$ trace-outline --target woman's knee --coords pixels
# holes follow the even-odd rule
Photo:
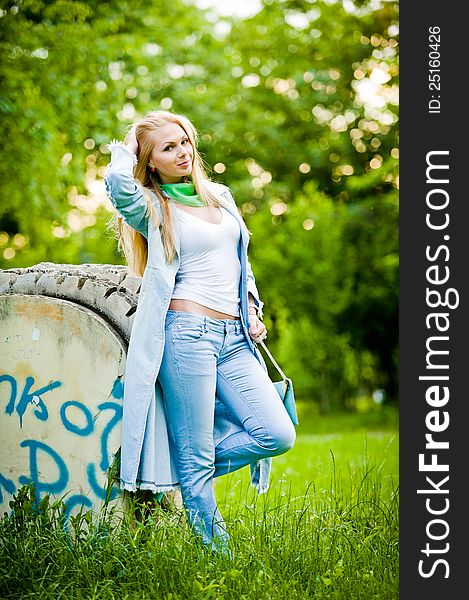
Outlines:
[[[285,452],[293,448],[296,438],[296,432],[295,428],[292,423],[288,420],[288,426],[285,426],[282,431],[281,434],[278,438],[278,444],[280,452]]]
[[[293,447],[296,439],[296,431],[291,421],[286,421],[281,424],[279,424],[271,429],[266,437],[263,441],[263,445],[274,455],[278,455],[288,451]]]

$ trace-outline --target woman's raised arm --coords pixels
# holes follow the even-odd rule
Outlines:
[[[114,140],[109,143],[109,148],[111,152],[111,161],[107,169],[104,179],[106,192],[113,205],[129,225],[147,238],[148,234],[148,210],[143,188],[133,175],[133,169],[137,159],[132,147],[130,136],[128,145]]]

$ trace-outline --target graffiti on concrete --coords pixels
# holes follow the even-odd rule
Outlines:
[[[45,393],[61,385],[61,382],[55,381],[46,386],[31,392],[31,389],[34,384],[34,377],[27,376],[25,384],[21,396],[16,406],[16,412],[18,413],[21,427],[23,423],[23,416],[28,406],[31,405],[36,406],[34,413],[37,418],[41,420],[48,420],[48,411],[41,397]],[[14,409],[17,396],[17,380],[11,375],[5,374],[0,376],[0,383],[7,380],[11,385],[10,397],[5,410],[6,414],[11,415]]]
[[[60,496],[68,491],[71,469],[67,449],[74,441],[70,438],[77,437],[89,439],[99,437],[93,440],[100,449],[95,462],[88,462],[85,466],[81,479],[86,480],[90,489],[99,500],[106,499],[106,487],[98,482],[98,472],[101,476],[109,469],[113,455],[109,445],[109,438],[122,419],[123,384],[119,377],[114,381],[109,400],[98,404],[98,412],[94,415],[84,403],[74,400],[65,400],[59,406],[53,397],[54,391],[63,384],[57,379],[42,387],[35,387],[35,377],[28,375],[22,382],[10,374],[1,374],[0,379],[0,403],[6,400],[4,414],[13,417],[17,414],[19,419],[19,426],[23,428],[23,416],[27,410],[32,410],[34,417],[40,421],[48,422],[51,410],[58,411],[60,417],[59,421],[62,432],[55,432],[60,443],[55,447],[45,441],[26,436],[19,443],[19,452],[27,452],[29,461],[29,472],[18,475],[16,482],[0,472],[0,504],[4,502],[4,493],[12,496],[23,484],[35,483],[37,502],[46,494]],[[75,494],[64,497],[65,511],[67,517],[76,506],[92,508],[94,503],[90,495]],[[47,461],[47,473],[56,472],[55,479],[44,480],[42,464]],[[108,500],[114,500],[119,493],[118,488],[113,487]],[[46,439],[50,442],[52,437],[49,432]],[[70,436],[68,445],[64,436]],[[95,426],[99,417],[100,427]]]
[[[104,505],[124,508],[124,498],[108,475],[119,446],[123,399],[123,378],[127,348],[114,328],[94,310],[103,301],[101,293],[87,299],[93,310],[65,299],[33,294],[0,294],[0,514],[11,509],[10,500],[28,482],[34,485],[38,503],[48,494],[64,502],[66,516],[75,515],[83,508],[99,513]],[[63,285],[76,283],[74,278],[67,280],[58,278],[57,285]]]

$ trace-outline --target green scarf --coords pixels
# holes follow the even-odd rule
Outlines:
[[[187,206],[200,207],[206,205],[203,199],[201,199],[195,191],[195,185],[191,182],[180,182],[182,183],[166,184],[160,184],[160,188],[168,194],[175,202],[183,204]]]

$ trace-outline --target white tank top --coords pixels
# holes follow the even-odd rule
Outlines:
[[[225,208],[221,207],[222,219],[219,224],[211,223],[181,209],[176,208],[179,212],[181,228],[180,263],[172,298],[191,300],[214,310],[235,316],[239,316],[239,285],[241,269],[238,253],[238,245],[240,237],[240,227],[236,218]]]

